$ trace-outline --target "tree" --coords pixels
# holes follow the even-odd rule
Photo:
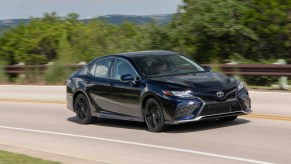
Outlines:
[[[0,57],[9,62],[9,64],[14,64],[18,62],[24,62],[27,64],[43,64],[47,62],[56,58],[57,54],[58,41],[63,32],[63,27],[60,23],[60,17],[56,16],[53,12],[52,14],[47,14],[41,19],[33,18],[29,24],[22,24],[5,32],[0,39],[1,46],[0,47]]]
[[[280,58],[291,59],[291,12],[291,0],[263,0],[265,1],[257,0],[245,0],[247,1],[242,1],[249,9],[246,14],[245,21],[245,25],[250,28],[255,32],[259,39],[254,41],[248,46],[248,50],[245,54],[245,56],[254,60],[261,59]]]
[[[237,56],[255,61],[268,60],[274,58],[291,58],[290,52],[291,46],[291,0],[267,0],[265,1],[257,0],[184,0],[184,4],[180,8],[179,13],[174,17],[169,30],[173,31],[172,39],[171,43],[174,49],[191,55],[197,60],[203,62],[208,62],[217,57],[220,61]]]
[[[188,54],[192,55],[195,60],[202,62],[208,62],[216,58],[222,60],[229,57],[234,54],[241,53],[237,46],[245,40],[256,40],[257,38],[254,32],[243,24],[244,16],[248,9],[242,3],[235,0],[184,0],[184,4],[180,8],[179,13],[174,18],[171,24],[171,27],[175,34],[174,38],[175,49],[179,50]]]

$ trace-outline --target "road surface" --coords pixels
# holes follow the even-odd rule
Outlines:
[[[225,123],[217,121],[207,121],[176,125],[171,127],[168,131],[161,133],[152,133],[147,131],[145,124],[132,122],[112,120],[103,120],[97,123],[89,125],[81,125],[77,123],[74,113],[66,109],[65,98],[65,86],[59,86],[54,87],[46,86],[12,86],[2,85],[0,89],[0,149],[9,151],[22,153],[34,156],[59,161],[65,163],[153,163],[161,164],[162,163],[240,163],[290,163],[291,159],[291,93],[281,92],[266,92],[250,91],[253,112],[251,115],[239,117],[236,121]]]

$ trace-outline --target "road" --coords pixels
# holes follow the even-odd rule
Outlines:
[[[224,163],[290,163],[291,159],[291,93],[279,92],[266,92],[250,91],[253,107],[253,113],[248,116],[243,116],[233,122],[225,123],[217,121],[207,121],[176,125],[171,127],[168,131],[161,133],[152,133],[147,131],[145,125],[142,123],[112,120],[103,120],[94,124],[88,125],[81,125],[77,123],[73,113],[66,109],[65,98],[65,89],[63,86],[51,87],[39,86],[3,86],[0,86],[0,149],[22,153],[46,159],[50,159],[66,163],[160,163]]]

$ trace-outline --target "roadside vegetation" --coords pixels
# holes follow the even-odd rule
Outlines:
[[[0,163],[3,164],[59,164],[59,162],[56,162],[34,158],[24,155],[12,153],[0,150]]]
[[[4,68],[5,64],[4,63],[0,61],[0,84],[8,82],[8,78],[6,74],[4,72]]]
[[[184,0],[183,5],[178,8],[177,13],[167,25],[159,25],[155,22],[151,22],[147,24],[139,25],[126,22],[120,25],[113,25],[101,20],[94,19],[88,22],[83,22],[78,20],[78,15],[74,13],[70,14],[65,17],[58,16],[57,13],[45,13],[42,18],[33,18],[31,22],[27,24],[22,24],[16,27],[8,29],[0,35],[0,59],[10,65],[23,62],[27,65],[45,64],[49,62],[58,63],[53,66],[40,78],[47,83],[57,83],[65,80],[65,76],[73,70],[63,70],[61,65],[78,63],[82,61],[87,62],[95,58],[103,55],[123,52],[161,49],[178,51],[186,54],[198,62],[214,64],[236,61],[238,63],[272,63],[278,59],[285,59],[289,64],[291,61],[291,0],[243,0]],[[252,85],[269,85],[277,80],[270,77],[246,77],[246,82]],[[54,79],[54,74],[60,74],[57,79]],[[3,76],[0,69],[0,78]],[[15,79],[11,81],[24,81]]]

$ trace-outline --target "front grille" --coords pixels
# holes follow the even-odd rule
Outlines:
[[[232,99],[236,98],[236,92],[232,92],[234,93],[229,94],[226,99],[229,100],[227,99]]]
[[[234,102],[228,102],[213,104],[206,104],[199,115],[200,116],[214,115],[219,114],[227,113],[231,112],[235,112],[242,111],[242,110],[238,102],[236,101],[232,101]]]
[[[219,98],[215,95],[202,95],[198,97],[200,98],[204,101],[207,102],[216,101],[218,102],[225,101],[227,100],[236,98],[236,90],[228,93],[226,92],[224,93],[228,95],[227,96],[221,99],[222,98]]]
[[[200,97],[203,101],[207,102],[214,101],[218,100],[214,97],[210,96],[199,96],[199,99]]]

